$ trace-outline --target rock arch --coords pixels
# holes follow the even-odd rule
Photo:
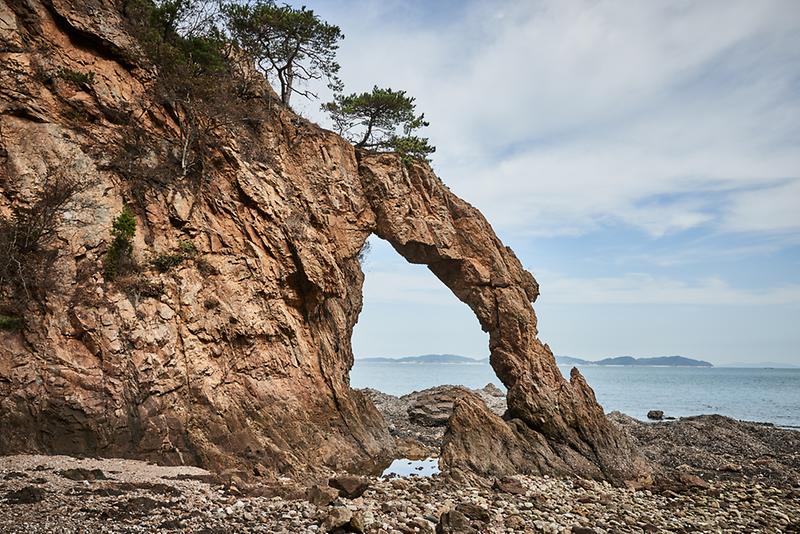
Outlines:
[[[102,277],[102,261],[109,244],[112,221],[131,196],[131,186],[107,158],[130,137],[123,117],[137,117],[137,126],[156,139],[169,139],[178,129],[149,89],[153,82],[150,68],[128,68],[139,56],[113,2],[0,2],[6,40],[15,51],[2,57],[14,82],[0,87],[0,213],[9,214],[20,201],[19,191],[37,192],[46,179],[46,168],[63,166],[86,181],[84,200],[93,207],[63,221],[59,229],[58,290],[48,297],[45,308],[29,306],[24,331],[0,333],[0,453],[36,452],[138,457],[164,463],[192,463],[215,469],[238,468],[249,474],[310,471],[319,466],[356,470],[392,454],[393,442],[377,409],[348,384],[348,371],[352,364],[351,336],[361,305],[362,274],[356,255],[372,232],[390,242],[407,261],[426,264],[474,313],[490,337],[491,365],[508,389],[508,422],[492,416],[466,397],[456,405],[443,455],[452,468],[480,472],[566,472],[621,481],[647,474],[647,467],[629,442],[607,421],[590,388],[576,371],[568,383],[560,375],[549,349],[538,340],[533,302],[539,286],[477,210],[451,193],[425,164],[404,165],[397,156],[357,154],[349,143],[280,106],[269,107],[257,131],[223,134],[209,150],[214,162],[206,189],[199,193],[175,180],[141,194],[135,247],[143,262],[142,280],[159,291],[131,297],[124,286]],[[92,71],[96,77],[91,94],[67,86],[42,84],[39,67]],[[182,240],[191,240],[197,255],[166,273],[147,267],[149,257],[173,253]],[[76,101],[91,120],[76,126],[69,117]],[[474,443],[494,453],[495,462],[487,465],[475,452]]]
[[[508,389],[508,417],[514,424],[507,424],[496,418],[481,434],[480,421],[494,418],[488,411],[470,414],[482,410],[478,403],[465,401],[457,405],[453,423],[462,427],[450,429],[444,455],[450,467],[481,472],[559,472],[608,479],[618,482],[646,477],[649,471],[646,463],[626,437],[607,420],[591,389],[577,370],[573,368],[570,381],[564,381],[549,347],[538,340],[536,316],[531,304],[539,294],[539,287],[532,275],[524,269],[511,249],[503,245],[479,211],[449,191],[426,165],[405,166],[393,155],[360,155],[359,173],[364,193],[375,215],[373,233],[388,241],[408,262],[424,264],[463,302],[469,306],[490,338],[490,362],[498,377]],[[512,459],[503,466],[483,464],[474,446],[463,442],[478,433],[480,440],[492,441],[492,434],[497,435],[497,428],[503,428],[505,444],[495,451]]]

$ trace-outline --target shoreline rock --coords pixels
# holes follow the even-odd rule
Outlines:
[[[359,533],[368,534],[481,532],[486,533],[571,533],[731,531],[800,532],[800,432],[712,415],[691,417],[669,422],[646,423],[614,411],[608,417],[658,469],[653,484],[617,488],[606,482],[575,478],[513,474],[485,478],[463,475],[457,470],[429,477],[388,478],[355,476],[333,472],[318,480],[260,477],[249,483],[234,474],[216,474],[194,467],[164,467],[134,460],[22,455],[0,457],[0,532],[15,534],[98,531],[111,532],[219,532],[240,531],[284,534]],[[435,404],[459,391],[474,402],[490,400],[489,418],[503,413],[504,398],[488,387],[472,391],[462,387],[442,386],[397,397],[372,390],[363,390],[394,428],[395,439],[424,443],[438,453],[445,428],[414,424],[407,408],[426,399]]]
[[[157,466],[140,461],[113,459],[79,459],[62,456],[0,456],[0,531],[9,534],[98,532],[121,533],[146,532],[258,532],[280,534],[320,534],[328,531],[373,534],[454,532],[567,534],[571,533],[736,531],[788,532],[800,530],[800,488],[782,488],[750,480],[710,480],[701,485],[687,483],[667,488],[642,489],[618,487],[592,480],[519,475],[503,479],[456,483],[446,476],[398,479],[368,478],[369,487],[359,496],[352,499],[337,498],[317,504],[308,501],[294,479],[271,479],[247,488],[225,483],[197,468]],[[58,471],[73,468],[100,469],[108,479],[76,481],[59,476]]]
[[[744,475],[784,487],[800,484],[800,431],[780,428],[767,423],[741,421],[718,415],[703,415],[651,422],[640,421],[618,412],[610,412],[608,419],[634,442],[649,461],[662,471],[693,474],[712,479],[731,480],[743,480]],[[446,427],[433,427],[416,423],[408,412],[414,405],[429,402],[444,412],[446,406],[440,399],[450,399],[459,394],[475,394],[487,404],[488,411],[477,417],[486,424],[492,420],[501,425],[493,416],[503,417],[505,413],[505,396],[497,396],[498,388],[488,386],[474,391],[462,386],[442,385],[398,397],[370,389],[361,390],[376,406],[386,420],[395,439],[405,444],[398,447],[400,455],[416,446],[430,456],[438,456],[444,443]],[[478,448],[474,441],[481,432],[481,428],[473,428],[470,433],[460,432],[461,438],[468,440],[461,447],[482,451],[475,454],[477,460],[491,463],[497,473],[514,471],[511,466],[501,467],[516,457],[527,454],[521,445],[512,452],[507,446],[520,438],[512,438],[510,434],[500,441],[506,447],[502,455]],[[492,433],[508,434],[504,426],[498,426]],[[523,463],[530,468],[535,462],[518,460],[517,470]]]

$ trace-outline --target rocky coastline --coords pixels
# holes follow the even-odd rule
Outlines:
[[[798,530],[798,434],[709,416],[647,425],[617,415],[607,416],[578,368],[563,376],[548,345],[540,339],[534,307],[540,285],[476,208],[450,190],[426,161],[366,150],[296,114],[262,76],[254,80],[235,47],[222,63],[213,82],[184,85],[197,77],[177,75],[181,62],[167,52],[150,57],[150,17],[139,17],[114,0],[0,0],[0,229],[6,268],[0,301],[0,533],[100,532],[443,533],[497,532],[785,531]],[[363,253],[371,235],[387,241],[407,262],[425,266],[472,311],[489,338],[490,365],[508,390],[441,387],[399,398],[350,388],[353,331],[363,307]],[[442,473],[429,477],[382,477],[383,463],[437,457]]]
[[[465,533],[756,532],[800,532],[800,432],[710,415],[648,424],[614,412],[609,419],[628,435],[661,473],[649,486],[616,487],[606,482],[579,478],[523,475],[464,479],[447,472],[428,477],[358,476],[332,472],[315,478],[249,477],[237,472],[214,473],[195,467],[166,467],[134,460],[25,455],[0,457],[0,531],[9,533],[94,532],[169,532],[372,533],[376,534]],[[443,386],[397,398],[374,390],[363,390],[383,415],[400,449],[413,459],[438,454],[455,398],[466,388]],[[506,398],[498,388],[489,386],[474,391],[494,413],[502,413]]]

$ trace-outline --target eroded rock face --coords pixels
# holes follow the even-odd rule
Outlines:
[[[607,421],[590,388],[576,370],[568,383],[561,377],[549,348],[538,340],[533,309],[539,286],[477,210],[451,193],[425,164],[404,165],[393,154],[357,154],[349,143],[276,105],[251,137],[226,136],[209,150],[212,164],[203,187],[174,176],[144,191],[125,181],[113,159],[133,123],[154,138],[176,134],[174,118],[151,99],[152,72],[136,65],[139,54],[109,0],[84,3],[0,0],[0,213],[29,201],[54,168],[78,177],[86,188],[59,228],[57,287],[42,308],[30,303],[23,332],[0,332],[0,452],[35,451],[146,457],[164,463],[191,463],[214,468],[239,467],[258,472],[295,472],[322,465],[359,471],[393,456],[394,443],[374,405],[349,387],[348,371],[352,365],[351,334],[362,305],[359,251],[372,233],[388,241],[410,262],[424,264],[474,311],[490,338],[491,363],[508,390],[509,415],[519,423],[491,420],[501,434],[523,432],[521,458],[552,458],[551,467],[619,480],[636,477],[647,470],[627,439]],[[104,279],[102,265],[115,215],[135,200],[138,227],[134,250],[144,267],[157,255],[173,253],[182,242],[190,242],[194,255],[168,270],[145,269],[146,287],[132,292]],[[93,73],[93,84],[73,84],[55,75],[61,69]],[[463,422],[480,408],[465,404]]]
[[[353,362],[349,338],[361,307],[362,274],[356,257],[375,219],[360,188],[355,153],[349,144],[279,108],[254,136],[267,156],[246,158],[235,138],[222,139],[213,154],[215,166],[203,191],[178,176],[135,197],[132,184],[117,172],[113,159],[133,123],[153,137],[174,135],[175,126],[150,96],[151,72],[129,65],[136,55],[110,2],[1,2],[0,130],[3,156],[0,180],[0,209],[4,214],[28,201],[55,168],[79,179],[86,187],[59,229],[58,285],[42,310],[32,303],[26,310],[26,328],[21,332],[0,331],[0,450],[136,456],[173,464],[188,463],[217,468],[240,467],[248,472],[292,472],[320,465],[361,470],[390,459],[395,445],[374,405],[349,388],[348,371]],[[110,226],[126,201],[136,208],[137,230],[134,248],[149,290],[130,290],[104,280],[102,260],[111,240]],[[154,256],[174,253],[182,241],[191,243],[195,256],[162,274],[149,265]],[[57,75],[64,69],[95,76],[92,84],[75,84]]]
[[[426,264],[433,273],[474,311],[483,329],[490,334],[490,363],[508,390],[508,416],[522,422],[531,436],[525,438],[533,456],[546,456],[552,460],[546,464],[556,471],[562,463],[568,471],[619,482],[649,477],[649,467],[627,438],[607,420],[591,389],[575,367],[569,382],[565,381],[548,346],[541,343],[537,336],[536,317],[531,304],[539,294],[539,286],[509,248],[502,245],[483,216],[474,208],[450,192],[426,167],[416,166],[407,171],[393,164],[391,155],[371,155],[360,158],[360,175],[365,192],[376,215],[376,234],[390,242],[397,251],[410,262]],[[470,463],[476,470],[480,462]],[[535,471],[537,462],[528,468]]]

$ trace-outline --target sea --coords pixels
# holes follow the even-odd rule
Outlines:
[[[800,369],[756,369],[709,367],[578,366],[594,391],[599,402],[607,412],[616,410],[644,421],[649,410],[662,410],[666,416],[679,417],[703,414],[719,414],[742,420],[771,423],[782,427],[800,429]],[[361,388],[369,387],[397,396],[443,384],[461,385],[475,389],[490,383],[503,387],[488,363],[406,363],[362,362],[357,359],[350,375],[352,387]],[[563,374],[568,377],[571,366],[558,366]]]

